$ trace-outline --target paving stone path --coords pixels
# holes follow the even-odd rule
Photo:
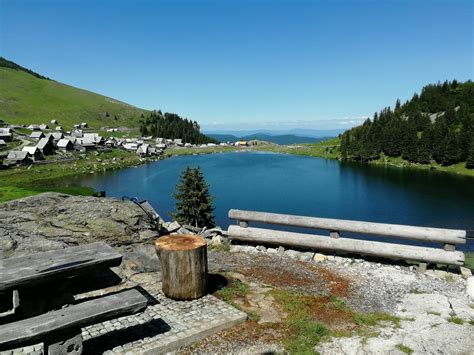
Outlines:
[[[150,304],[143,313],[104,322],[83,329],[84,349],[84,354],[154,354],[172,351],[192,343],[207,336],[245,321],[247,317],[244,313],[211,295],[192,301],[174,301],[165,297],[161,291],[161,284],[158,273],[148,273],[133,276],[131,280],[118,287],[107,289],[108,292],[113,292],[124,288],[136,286],[141,287],[143,293],[147,294]],[[0,352],[0,354],[43,354],[43,344],[36,345],[7,352]],[[80,297],[88,297],[100,294],[100,292],[93,292]]]

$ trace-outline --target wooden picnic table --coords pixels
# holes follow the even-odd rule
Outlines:
[[[88,278],[94,274],[101,273],[112,267],[120,265],[123,256],[104,243],[98,242],[89,244],[14,258],[0,260],[0,295],[3,301],[10,297],[12,310],[0,312],[0,351],[33,344],[43,340],[45,345],[45,354],[80,354],[82,350],[82,341],[81,328],[93,324],[142,311],[147,307],[147,298],[137,290],[133,289],[97,298],[80,303],[76,303],[73,296],[72,284],[79,277],[84,276]]]

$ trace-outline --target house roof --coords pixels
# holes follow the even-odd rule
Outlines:
[[[43,132],[39,131],[34,131],[36,132],[32,132],[29,137],[32,138],[36,138],[38,139],[44,137],[44,136]]]
[[[34,155],[38,150],[39,152],[39,148],[36,146],[26,146],[22,148],[22,151],[27,152],[32,155]]]
[[[4,140],[0,139],[0,145],[6,145],[6,142]]]
[[[37,146],[40,150],[45,148],[49,143],[50,145],[50,142],[48,138],[42,138],[38,141]]]
[[[66,148],[68,145],[72,145],[72,142],[68,139],[63,138],[65,139],[60,139],[57,144],[58,147],[62,148]]]
[[[55,132],[51,133],[52,137],[57,140],[59,140],[63,138],[64,136],[62,132]]]
[[[25,159],[28,157],[29,153],[25,151],[10,151],[7,157],[7,160],[18,161],[20,161]]]

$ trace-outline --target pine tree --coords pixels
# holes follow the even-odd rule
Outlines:
[[[466,168],[470,169],[474,169],[474,143],[471,143],[466,162]]]
[[[195,169],[188,167],[181,173],[180,181],[176,188],[176,192],[174,193],[174,197],[176,200],[176,212],[171,216],[181,223],[188,224],[197,227],[212,227],[215,225],[214,221],[212,199],[209,193],[209,188],[199,167],[195,168]]]

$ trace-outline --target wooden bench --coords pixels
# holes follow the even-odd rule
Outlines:
[[[106,244],[99,242],[59,250],[49,251],[21,257],[0,260],[0,294],[3,294],[3,301],[6,297],[11,296],[11,310],[0,313],[0,351],[44,341],[47,354],[80,354],[82,350],[81,328],[118,317],[132,314],[145,310],[148,299],[136,290],[130,290],[75,304],[73,292],[76,281],[82,277],[90,278],[94,275],[103,275],[110,267],[119,266],[123,257]],[[96,288],[104,288],[103,284]]]
[[[229,226],[228,234],[231,239],[243,242],[258,243],[297,247],[374,256],[397,260],[420,261],[421,269],[426,268],[426,263],[453,265],[463,265],[465,257],[463,252],[455,250],[455,245],[466,243],[467,234],[465,230],[446,229],[356,221],[290,215],[231,209],[228,216],[238,222],[238,226]],[[443,249],[402,244],[389,243],[341,237],[340,232],[348,232],[390,237],[407,240],[415,240],[427,243],[437,243],[443,245]],[[329,231],[329,236],[317,235],[249,227],[249,222],[261,223]]]
[[[0,351],[31,345],[44,341],[45,345],[45,353],[51,354],[60,353],[59,349],[64,349],[64,345],[67,344],[65,348],[73,349],[77,353],[82,352],[82,343],[81,328],[94,324],[143,311],[147,305],[147,299],[135,289],[132,289],[70,306],[65,308],[0,326]]]

